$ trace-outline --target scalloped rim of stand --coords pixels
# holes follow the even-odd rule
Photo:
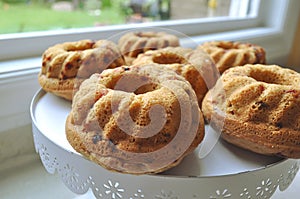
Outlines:
[[[299,161],[292,159],[285,159],[258,169],[225,175],[213,176],[191,176],[157,175],[142,175],[138,176],[127,174],[123,174],[109,171],[88,160],[79,154],[68,150],[58,145],[47,137],[39,128],[34,114],[36,105],[41,97],[45,95],[45,91],[40,90],[35,95],[30,106],[34,142],[36,151],[39,155],[44,167],[49,173],[53,174],[57,172],[66,186],[75,193],[80,194],[85,194],[90,188],[96,198],[111,198],[115,199],[122,198],[137,199],[152,198],[156,199],[179,198],[189,198],[193,199],[208,198],[212,199],[223,198],[270,198],[278,187],[280,191],[284,191],[293,181],[299,169]]]

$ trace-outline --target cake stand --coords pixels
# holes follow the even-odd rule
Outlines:
[[[65,120],[71,108],[71,103],[65,100],[40,90],[34,97],[30,106],[32,121],[33,133],[35,148],[47,172],[52,174],[57,172],[66,186],[75,193],[79,194],[83,194],[91,190],[96,198],[120,199],[118,198],[133,199],[201,199],[205,198],[210,199],[237,199],[270,198],[278,188],[282,192],[291,184],[299,169],[299,161],[294,159],[285,159],[260,155],[237,148],[220,140],[216,144],[207,156],[200,158],[198,154],[200,146],[193,153],[188,156],[176,167],[160,174],[150,175],[137,175],[123,174],[109,171],[83,157],[72,148],[66,139],[64,130]],[[214,133],[210,126],[206,126],[206,136]]]

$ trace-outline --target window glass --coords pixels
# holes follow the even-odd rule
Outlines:
[[[62,0],[0,0],[0,34],[17,33],[51,30],[57,30],[74,28],[106,26],[118,24],[137,23],[149,22],[165,20],[175,20],[195,18],[218,17],[222,16],[241,17],[246,17],[256,12],[255,4],[258,0],[167,0]]]

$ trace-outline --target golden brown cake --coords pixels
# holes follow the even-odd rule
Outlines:
[[[246,64],[266,64],[266,59],[265,50],[260,46],[254,44],[248,43],[237,42],[227,41],[210,41],[202,44],[197,47],[202,49],[208,53],[214,61],[218,70],[222,73],[229,68],[237,66],[242,66]]]
[[[189,82],[196,93],[199,105],[201,105],[202,100],[209,88],[213,86],[218,77],[219,71],[215,70],[215,66],[207,53],[200,49],[193,50],[189,48],[175,47],[167,47],[162,49],[156,50],[151,50],[141,54],[133,61],[133,65],[140,65],[144,63],[155,63],[164,65],[165,67],[174,71],[178,74],[184,77]]]
[[[124,173],[140,174],[149,173],[158,173],[179,164],[183,157],[195,149],[202,140],[204,136],[204,122],[202,114],[198,106],[195,93],[188,82],[182,77],[172,71],[166,70],[161,66],[152,64],[151,65],[140,67],[136,66],[126,67],[124,66],[113,69],[108,69],[99,74],[95,74],[81,84],[80,88],[74,97],[71,111],[67,118],[66,125],[66,131],[67,139],[74,149],[89,159],[97,163],[107,169]]]
[[[221,136],[227,141],[233,144],[260,154],[271,155],[292,158],[300,158],[300,74],[292,70],[283,68],[275,65],[261,65],[248,65],[231,68],[225,71],[217,82],[215,87],[208,92],[203,101],[202,110],[206,120],[210,122],[213,127],[221,131]]]
[[[99,73],[107,68],[114,68],[126,64],[116,44],[110,41],[104,40],[95,41],[89,40],[81,40],[81,41],[61,43],[48,48],[43,54],[42,59],[42,67],[38,79],[41,86],[45,91],[54,93],[54,94],[69,100],[71,100],[73,95],[73,91],[75,84],[75,80],[79,84],[93,73]]]
[[[144,31],[146,32],[130,32],[123,35],[119,40],[118,45],[120,49],[122,54],[124,55],[127,65],[131,65],[133,60],[137,57],[138,54],[143,53],[149,50],[152,50],[164,48],[169,46],[173,46],[174,47],[179,46],[179,40],[177,36],[163,32],[148,32]]]

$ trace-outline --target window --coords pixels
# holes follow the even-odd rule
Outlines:
[[[2,0],[2,11],[0,14],[1,19],[11,19],[0,21],[0,46],[6,46],[6,50],[0,52],[0,60],[6,60],[31,56],[39,56],[48,46],[65,41],[78,40],[86,38],[97,39],[102,38],[106,38],[110,35],[133,28],[151,26],[169,28],[187,35],[198,35],[201,33],[217,32],[238,29],[258,25],[257,16],[260,0],[188,0],[184,2],[180,0],[102,0],[102,8],[100,5],[100,0],[70,0],[66,1],[44,0]],[[229,22],[228,26],[223,25],[224,21]],[[8,2],[22,2],[20,3],[6,3]]]
[[[177,31],[190,37],[195,42],[190,44],[187,40],[181,39],[182,45],[192,47],[196,43],[200,43],[207,40],[218,40],[222,39],[231,40],[241,40],[256,43],[264,47],[267,52],[267,59],[268,63],[285,64],[292,45],[300,9],[300,1],[296,0],[231,0],[230,5],[227,9],[228,13],[227,16],[220,16],[205,18],[191,16],[187,19],[162,20],[158,21],[141,23],[81,28],[75,28],[63,30],[58,30],[27,32],[4,34],[0,34],[0,91],[1,95],[0,102],[0,132],[6,129],[14,128],[18,126],[26,125],[30,123],[30,118],[28,109],[32,96],[39,88],[37,81],[37,74],[40,69],[40,57],[43,51],[48,47],[57,43],[68,41],[74,41],[87,38],[94,39],[108,38],[108,37],[133,28],[163,28]],[[12,104],[16,99],[19,99],[17,104]],[[225,0],[217,0],[218,3],[227,1]],[[187,4],[188,0],[184,1],[176,0]],[[3,18],[1,17],[0,24],[2,23]],[[0,0],[1,4],[4,0]]]
[[[37,31],[58,30],[63,29],[105,26],[120,24],[137,23],[173,20],[226,16],[235,17],[246,17],[257,12],[258,0],[187,0],[185,3],[180,0],[63,0],[0,0],[1,11],[0,16],[3,19],[10,19],[1,21],[0,34],[19,33]]]

